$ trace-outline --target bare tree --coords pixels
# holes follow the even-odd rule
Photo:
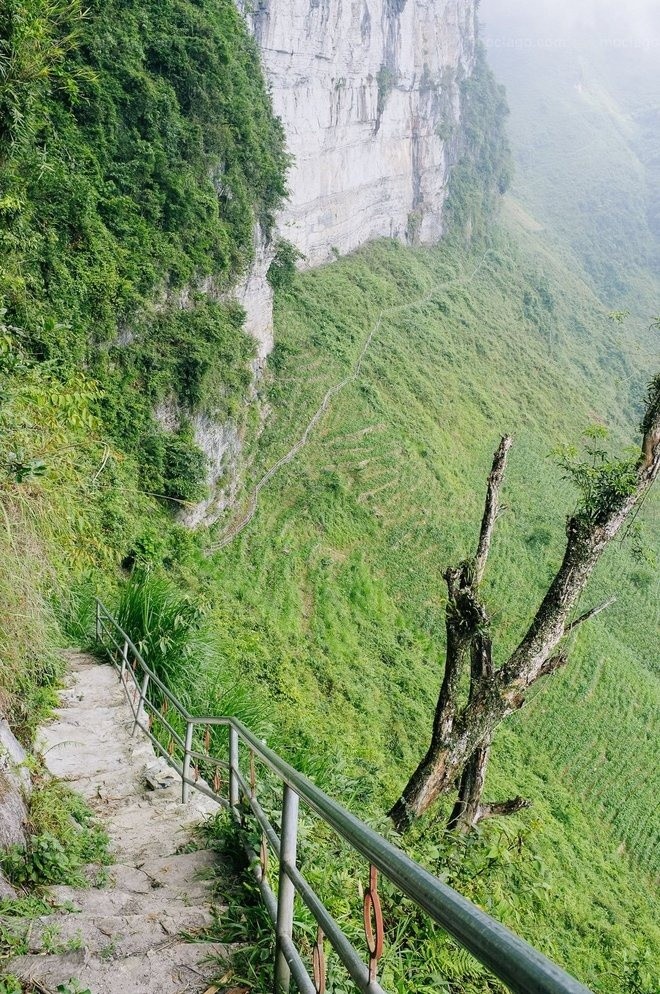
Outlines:
[[[488,816],[511,813],[529,805],[523,798],[487,803],[482,800],[491,740],[500,722],[523,706],[530,687],[543,677],[552,674],[568,661],[562,638],[609,606],[610,600],[570,621],[570,616],[605,548],[641,501],[660,472],[660,374],[650,384],[642,427],[642,447],[638,459],[610,461],[601,450],[595,450],[595,463],[568,466],[582,494],[578,509],[567,519],[565,556],[525,635],[504,664],[497,670],[493,667],[491,623],[480,591],[494,528],[500,509],[500,493],[512,438],[503,437],[493,459],[475,558],[443,573],[448,592],[446,615],[446,652],[444,674],[435,713],[430,746],[389,814],[398,830],[404,831],[441,796],[456,788],[459,792],[448,826],[465,832]],[[469,692],[466,700],[461,691],[462,679],[469,665]]]

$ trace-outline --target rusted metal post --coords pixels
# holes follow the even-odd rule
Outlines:
[[[189,782],[190,776],[191,756],[194,726],[191,722],[187,722],[186,728],[184,756],[182,772],[182,803],[187,803],[190,792],[190,786]]]
[[[275,994],[288,994],[290,983],[291,970],[282,948],[282,939],[292,940],[295,890],[294,884],[287,874],[286,868],[296,866],[299,799],[295,791],[285,783],[283,797],[281,841],[277,919],[276,926],[275,989]]]

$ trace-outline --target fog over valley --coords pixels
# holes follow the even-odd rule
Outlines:
[[[660,45],[660,7],[655,0],[634,0],[624,5],[614,0],[555,0],[541,5],[525,3],[520,0],[483,0],[481,15],[485,23],[485,42],[522,46],[526,43],[551,47],[593,45],[611,49],[658,49]]]

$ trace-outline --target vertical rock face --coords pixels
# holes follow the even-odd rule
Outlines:
[[[289,177],[290,198],[280,218],[280,232],[303,252],[308,266],[318,265],[338,253],[348,252],[376,236],[395,237],[413,244],[437,242],[443,231],[442,210],[456,150],[460,120],[459,81],[472,71],[475,54],[475,0],[255,0],[255,5],[244,5],[245,15],[262,52],[263,63],[271,87],[275,112],[282,118],[294,162]]]
[[[273,258],[272,247],[267,241],[259,225],[256,225],[253,235],[254,260],[250,268],[233,292],[233,297],[241,304],[245,311],[245,330],[256,340],[256,353],[254,367],[255,375],[259,375],[263,368],[264,364],[274,345],[272,320],[273,306],[273,291],[267,279],[268,270]]]
[[[26,754],[12,733],[6,720],[0,715],[0,851],[12,845],[24,845],[26,840],[26,827],[28,816],[26,800],[30,790],[30,777],[24,765]],[[6,883],[0,872],[0,897],[9,893]]]
[[[299,249],[307,266],[322,264],[377,237],[395,237],[410,244],[435,243],[443,233],[443,210],[450,174],[460,146],[460,81],[472,73],[475,61],[477,0],[237,0],[260,48],[276,114],[282,119],[293,160],[288,179],[290,196],[278,220],[279,233]],[[234,423],[222,425],[203,415],[194,417],[195,441],[208,457],[209,498],[180,516],[190,527],[213,524],[236,496],[242,437]],[[256,381],[272,348],[272,291],[266,278],[273,251],[256,230],[254,265],[233,293],[246,310],[246,330],[257,340]]]

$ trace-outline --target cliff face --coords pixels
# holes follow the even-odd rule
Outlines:
[[[243,12],[260,47],[276,114],[281,117],[294,161],[289,177],[290,198],[279,220],[280,232],[304,254],[307,266],[317,265],[379,236],[395,237],[413,244],[437,242],[443,231],[442,211],[450,171],[455,158],[460,121],[459,80],[472,72],[475,55],[475,0],[259,0]]]
[[[438,242],[444,230],[443,211],[451,170],[459,154],[461,121],[460,81],[473,72],[476,46],[476,0],[253,0],[238,0],[260,49],[276,115],[281,117],[293,163],[288,176],[289,197],[278,219],[279,233],[300,249],[305,267],[322,264],[377,237],[394,237],[411,244]],[[188,525],[210,524],[218,518],[236,493],[241,434],[234,423],[222,425],[202,416],[194,418],[195,441],[208,458],[209,498],[181,516]],[[272,292],[266,277],[273,252],[256,231],[254,264],[234,294],[246,310],[246,329],[257,341],[256,378],[272,348]]]

